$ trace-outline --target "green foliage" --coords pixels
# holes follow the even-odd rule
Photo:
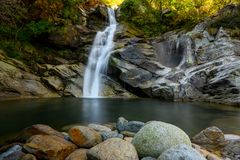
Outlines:
[[[35,22],[33,21],[27,24],[26,25],[26,26],[22,28],[24,29],[19,29],[21,30],[17,33],[17,38],[19,38],[21,40],[28,41],[34,38],[36,38],[41,35],[48,32],[53,27],[48,21],[40,20],[42,21]]]
[[[122,19],[135,25],[136,27],[141,28],[142,31],[148,36],[150,36],[160,32],[161,27],[159,19],[159,13],[154,10],[151,6],[149,2],[145,0],[127,0],[123,2],[121,6],[121,17]]]
[[[221,8],[227,4],[232,3],[239,3],[239,0],[180,0],[182,1],[176,0],[125,0],[121,6],[121,20],[128,22],[133,24],[144,32],[148,36],[157,35],[164,32],[180,28],[184,28],[187,29],[192,28],[196,24],[201,21],[217,13]],[[224,19],[221,21],[231,21],[230,25],[234,26],[236,23],[239,24],[239,16],[237,17],[233,17],[235,24],[233,23],[232,19]]]
[[[21,60],[22,58],[20,53],[16,48],[15,43],[11,41],[9,41],[3,40],[5,41],[0,41],[0,49],[5,51],[8,57],[13,58],[15,58]]]

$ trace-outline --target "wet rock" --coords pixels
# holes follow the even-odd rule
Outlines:
[[[144,123],[139,121],[129,121],[125,129],[127,131],[136,133],[137,132],[144,126]]]
[[[189,137],[182,130],[175,126],[170,124],[158,121],[152,121],[145,125],[134,137],[132,143],[135,147],[140,157],[144,157],[149,156],[158,158],[157,157],[160,155],[166,150],[176,145],[181,144],[191,145],[191,143]]]
[[[63,160],[71,153],[76,149],[76,145],[62,138],[56,136],[50,135],[35,135],[30,138],[24,146],[24,149],[30,153],[34,154],[38,159],[52,159]]]
[[[74,143],[80,147],[84,147],[89,148],[94,146],[102,141],[101,135],[93,129],[88,127],[82,126],[75,126],[70,129],[68,133],[69,133],[70,138]]]
[[[209,127],[199,133],[192,138],[192,142],[197,144],[211,151],[216,151],[221,149],[226,145],[226,141],[224,137],[224,134],[219,128],[215,127]]]
[[[111,129],[105,126],[97,124],[89,124],[88,127],[93,129],[99,132],[110,132],[111,130]]]
[[[21,159],[25,154],[22,150],[22,146],[18,145],[14,145],[12,146],[2,153],[0,155],[0,159],[3,160],[12,160]]]
[[[130,143],[118,138],[111,138],[101,143],[90,149],[87,153],[89,160],[113,160],[111,159],[118,160],[138,160],[138,156],[136,151],[133,145]]]
[[[122,131],[124,131],[128,123],[128,122],[125,118],[122,117],[118,118],[118,120],[116,126],[117,130],[121,132]]]
[[[69,155],[65,160],[87,160],[87,151],[89,150],[85,149],[78,149],[76,150]]]
[[[143,127],[144,123],[139,121],[129,121],[122,117],[118,118],[117,124],[116,127],[117,125],[117,129],[119,132],[126,131],[127,131],[135,133],[137,132]]]
[[[24,142],[30,138],[31,136],[36,135],[52,135],[57,136],[61,138],[64,138],[64,135],[56,130],[47,125],[40,124],[36,124],[24,129],[25,130],[21,131],[13,141]]]
[[[181,159],[188,160],[206,160],[201,154],[189,146],[184,144],[180,144],[180,145],[175,146],[163,152],[158,159],[159,160],[177,160]]]
[[[119,132],[109,131],[111,132],[107,132],[103,131],[105,132],[101,132],[101,134],[103,141],[104,141],[111,138],[118,138],[123,139],[124,136],[123,135],[118,133]]]

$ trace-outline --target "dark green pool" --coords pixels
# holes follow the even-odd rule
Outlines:
[[[170,103],[152,99],[91,99],[63,98],[61,99],[33,99],[27,100],[5,101],[0,101],[0,142],[3,142],[7,138],[11,137],[19,131],[28,126],[39,123],[49,125],[56,129],[60,129],[65,126],[75,123],[89,123],[87,122],[95,123],[116,122],[118,117],[122,116],[130,120],[138,120],[143,121],[158,120],[175,124],[184,130],[191,136],[195,134],[206,127],[215,125],[222,129],[226,133],[231,133],[240,134],[240,108],[235,108],[227,106],[208,104],[178,103]]]

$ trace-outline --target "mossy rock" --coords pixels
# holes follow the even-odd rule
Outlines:
[[[176,145],[182,144],[191,145],[191,142],[189,138],[186,133],[179,128],[171,124],[166,123],[158,121],[152,121],[144,126],[134,137],[132,142],[141,158],[149,156],[158,158],[157,157],[159,156],[165,151]]]

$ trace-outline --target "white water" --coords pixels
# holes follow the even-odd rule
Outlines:
[[[84,76],[83,91],[83,96],[86,97],[96,98],[99,97],[101,89],[101,75],[105,73],[106,73],[107,68],[110,55],[110,53],[114,45],[114,44],[113,40],[117,25],[116,19],[115,18],[115,14],[113,9],[108,8],[109,24],[104,31],[99,31],[96,35],[90,54]]]

